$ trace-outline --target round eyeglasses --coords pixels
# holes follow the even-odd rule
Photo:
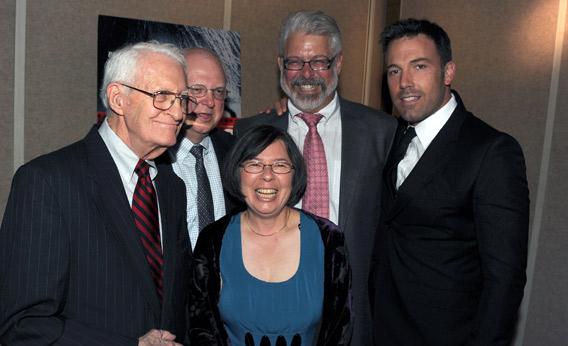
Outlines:
[[[197,103],[194,97],[192,97],[184,93],[177,94],[173,92],[169,91],[157,91],[152,93],[123,83],[119,83],[122,85],[131,89],[142,93],[153,98],[153,106],[157,109],[164,111],[169,110],[173,105],[178,98],[180,101],[182,112],[187,115],[193,112]]]
[[[283,61],[283,65],[286,70],[298,71],[303,69],[304,65],[308,64],[311,69],[315,71],[320,71],[325,70],[329,70],[334,61],[336,57],[329,58],[325,57],[317,57],[313,59],[308,61],[302,60],[298,58],[285,58]]]
[[[271,164],[265,164],[259,161],[254,160],[250,161],[244,162],[241,166],[247,173],[256,174],[263,172],[265,167],[269,166],[274,174],[287,174],[291,172],[294,168],[292,164],[288,162],[284,161],[276,161]]]
[[[225,87],[220,87],[209,89],[205,86],[201,84],[196,84],[188,87],[188,91],[191,96],[198,98],[203,97],[207,95],[208,91],[211,91],[214,98],[218,100],[224,100],[229,92]]]

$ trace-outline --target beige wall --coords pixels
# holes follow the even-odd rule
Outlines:
[[[248,1],[234,1],[232,5],[231,29],[241,33],[241,46],[243,98],[244,102],[243,112],[244,116],[251,115],[264,108],[272,101],[280,98],[276,57],[278,53],[277,39],[280,25],[284,16],[291,11],[302,9],[309,10],[322,9],[336,19],[342,31],[344,50],[344,63],[341,75],[350,77],[341,79],[339,87],[344,97],[361,102],[365,101],[366,67],[379,67],[376,31],[368,32],[368,26],[380,20],[377,16],[369,15],[372,3],[378,4],[373,8],[379,8],[384,1],[357,0],[328,2],[324,1],[309,1],[295,0],[285,1],[263,0]],[[367,57],[367,51],[369,42],[374,55]],[[374,105],[378,106],[378,100],[370,100]],[[371,61],[371,66],[366,62]]]
[[[278,30],[282,19],[289,11],[304,9],[322,9],[336,18],[343,32],[345,54],[342,76],[350,76],[342,79],[340,86],[345,97],[378,106],[378,99],[373,92],[364,91],[377,89],[380,64],[378,59],[377,30],[368,30],[381,26],[382,0],[318,1],[234,0],[161,0],[124,0],[120,1],[102,0],[17,0],[25,6],[26,11],[19,22],[26,30],[25,40],[17,43],[26,50],[21,73],[23,77],[25,104],[15,118],[13,110],[14,88],[14,34],[16,1],[0,0],[0,42],[3,48],[0,54],[0,73],[8,87],[0,89],[0,96],[2,115],[0,161],[9,163],[0,167],[0,211],[3,212],[14,167],[83,137],[95,119],[97,86],[97,26],[98,14],[210,27],[237,31],[241,34],[242,92],[243,99],[242,112],[245,116],[253,114],[280,98],[276,62]],[[14,118],[19,119],[23,126],[23,133],[13,147]],[[22,153],[22,158],[13,158],[14,150]]]
[[[521,144],[525,153],[531,198],[531,239],[528,269],[528,281],[516,341],[517,345],[565,345],[568,338],[566,319],[568,315],[568,243],[566,203],[568,168],[566,157],[568,149],[565,139],[568,134],[568,100],[568,43],[566,27],[558,28],[565,35],[563,45],[556,48],[555,44],[560,4],[567,0],[483,0],[471,1],[401,0],[401,17],[429,18],[445,28],[451,38],[457,73],[453,87],[458,90],[468,108],[478,116],[497,128],[513,135]],[[559,71],[554,70],[554,57],[560,50],[563,57]],[[559,80],[559,90],[550,85],[555,77]]]
[[[0,167],[0,211],[3,215],[5,200],[9,192],[13,169],[13,147],[14,119],[13,115],[14,99],[14,47],[16,0],[0,0],[0,48],[0,80],[2,84],[0,88],[0,162],[4,163]]]

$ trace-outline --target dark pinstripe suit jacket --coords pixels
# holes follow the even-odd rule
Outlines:
[[[394,117],[362,105],[339,98],[340,105],[342,134],[339,218],[339,227],[345,234],[345,239],[349,255],[349,260],[353,275],[352,286],[355,319],[352,346],[366,346],[372,343],[370,308],[368,296],[368,280],[370,261],[375,234],[378,227],[382,185],[381,180],[382,172],[396,128],[396,121]],[[238,137],[252,127],[263,124],[273,125],[284,130],[288,129],[288,115],[278,117],[273,112],[239,120],[235,129],[235,135]]]
[[[183,182],[171,172],[159,166],[155,182],[159,201],[162,225],[164,256],[164,304],[160,306],[133,220],[130,207],[116,166],[95,126],[84,139],[65,148],[33,160],[19,169],[15,176],[0,232],[0,343],[8,345],[25,344],[114,345],[133,344],[152,327],[166,329],[177,335],[180,341],[187,337],[187,301],[188,271],[190,256],[185,214],[185,190]]]

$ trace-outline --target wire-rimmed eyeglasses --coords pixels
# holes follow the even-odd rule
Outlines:
[[[122,83],[118,83],[124,86],[142,93],[153,98],[153,106],[157,109],[164,111],[169,110],[174,104],[176,99],[179,99],[180,101],[182,111],[185,115],[192,113],[197,103],[195,99],[187,94],[183,93],[177,94],[173,92],[163,90],[154,92],[150,92]]]
[[[291,172],[294,168],[292,164],[286,161],[276,161],[271,164],[265,164],[259,161],[255,160],[249,160],[240,165],[247,173],[256,174],[260,173],[264,171],[265,167],[269,166],[274,174],[287,174]]]
[[[328,70],[333,63],[336,57],[329,58],[324,56],[319,57],[315,57],[314,59],[307,61],[302,60],[298,58],[285,58],[283,61],[283,65],[286,70],[298,71],[303,69],[304,65],[308,64],[311,69],[315,71]]]
[[[229,92],[225,87],[220,87],[209,89],[205,86],[201,84],[196,84],[188,87],[188,91],[193,97],[200,98],[206,96],[208,91],[212,91],[213,98],[220,100],[225,100]]]

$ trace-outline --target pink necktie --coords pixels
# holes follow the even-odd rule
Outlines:
[[[317,130],[317,123],[323,118],[321,114],[302,113],[298,115],[307,125],[309,129],[304,142],[303,154],[307,167],[308,175],[306,191],[302,201],[302,208],[316,215],[327,218],[329,217],[329,190],[327,164],[323,142]]]

